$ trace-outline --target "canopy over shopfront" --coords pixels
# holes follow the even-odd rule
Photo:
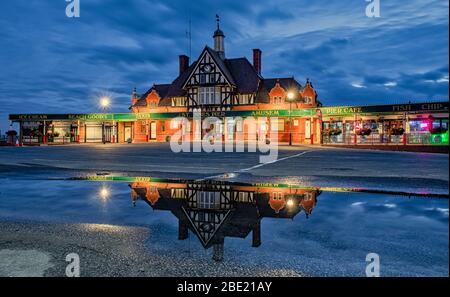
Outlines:
[[[315,140],[314,144],[330,143],[337,144],[388,144],[392,143],[413,144],[448,144],[448,102],[425,102],[408,104],[361,106],[341,106],[295,109],[290,110],[282,109],[260,110],[231,110],[207,112],[201,112],[201,118],[212,117],[221,119],[242,118],[279,118],[283,123],[277,123],[286,133],[296,129],[296,121],[304,119],[318,124],[303,125],[301,129],[310,129],[310,131],[300,131],[305,134],[320,134]],[[9,118],[11,122],[16,122],[20,123],[19,140],[21,144],[99,142],[133,142],[137,122],[148,128],[146,141],[161,139],[165,140],[174,132],[170,128],[170,120],[183,117],[192,122],[193,112],[151,112],[149,113],[103,113],[81,114],[11,114]],[[286,125],[291,119],[294,123],[294,127]],[[267,124],[269,127],[272,121],[268,120]],[[320,131],[313,130],[316,125]]]

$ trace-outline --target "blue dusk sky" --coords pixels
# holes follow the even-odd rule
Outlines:
[[[434,100],[448,100],[449,74],[448,52],[449,44],[449,2],[445,0],[419,0],[403,1],[381,0],[381,18],[368,18],[365,13],[367,2],[363,0],[314,0],[249,1],[227,0],[216,1],[208,0],[183,1],[179,0],[80,0],[80,18],[68,18],[65,13],[67,2],[63,0],[7,0],[0,2],[0,129],[4,131],[8,126],[8,113],[78,113],[99,112],[98,97],[105,94],[112,97],[112,112],[127,112],[131,101],[130,94],[135,85],[141,94],[154,83],[167,83],[172,81],[178,73],[178,54],[188,54],[189,45],[186,33],[190,17],[192,25],[192,60],[196,59],[205,45],[211,45],[216,13],[221,17],[221,28],[226,35],[225,44],[227,57],[247,57],[251,62],[252,48],[262,49],[262,75],[267,78],[293,76],[301,83],[310,78],[319,95],[319,100],[325,105],[355,105]]]

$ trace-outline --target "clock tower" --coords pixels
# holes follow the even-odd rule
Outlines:
[[[220,19],[218,15],[216,13],[217,30],[215,31],[213,36],[214,40],[214,49],[219,55],[221,59],[225,59],[224,42],[225,35],[224,34],[222,30],[220,30]]]

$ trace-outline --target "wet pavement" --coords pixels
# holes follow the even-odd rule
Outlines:
[[[52,171],[63,169],[74,171],[94,172],[103,171],[128,175],[141,175],[165,177],[208,178],[233,173],[232,181],[289,181],[309,186],[356,187],[402,191],[440,193],[448,194],[449,172],[449,155],[439,154],[375,151],[303,146],[279,146],[277,162],[260,166],[259,159],[262,154],[258,152],[230,153],[173,153],[167,143],[150,143],[152,144],[120,145],[86,145],[35,147],[24,147],[20,148],[8,147],[0,148],[0,164],[6,170],[11,167],[22,172],[37,169]],[[23,169],[16,169],[20,165]]]
[[[80,254],[81,262],[85,261],[84,275],[153,275],[204,276],[257,275],[360,276],[364,276],[366,264],[365,258],[368,253],[378,253],[381,258],[381,273],[385,276],[429,276],[448,275],[448,199],[353,192],[344,189],[310,188],[265,183],[261,184],[232,183],[216,181],[173,180],[164,178],[142,177],[133,178],[117,176],[113,177],[93,175],[84,180],[42,180],[38,183],[32,183],[28,180],[17,180],[2,189],[0,199],[1,234],[0,249],[32,249],[51,254],[53,268],[46,271],[46,275],[64,275],[64,255],[73,252]],[[19,226],[10,222],[30,222]],[[34,237],[26,236],[31,231]]]
[[[156,150],[155,146],[99,146],[75,148],[80,150],[63,158],[65,147],[25,148],[0,150],[0,258],[0,275],[31,275],[64,276],[67,263],[64,258],[71,252],[80,255],[81,276],[355,276],[365,276],[366,254],[377,253],[380,257],[382,276],[448,276],[448,229],[448,155],[374,152],[351,150],[323,150],[304,147],[299,152],[283,147],[279,157],[288,159],[258,167],[257,155],[245,154],[232,158],[233,154],[207,157],[193,154],[180,159],[179,155]],[[145,165],[160,166],[149,175]],[[134,154],[116,162],[127,151]],[[385,170],[387,165],[389,160],[393,169]],[[207,167],[217,161],[216,167]]]

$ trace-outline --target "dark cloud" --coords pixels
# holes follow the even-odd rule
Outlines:
[[[288,21],[294,18],[295,16],[291,11],[284,9],[283,9],[278,6],[277,7],[271,8],[266,9],[258,13],[256,17],[256,23],[259,25],[264,25],[269,22],[272,21]]]

